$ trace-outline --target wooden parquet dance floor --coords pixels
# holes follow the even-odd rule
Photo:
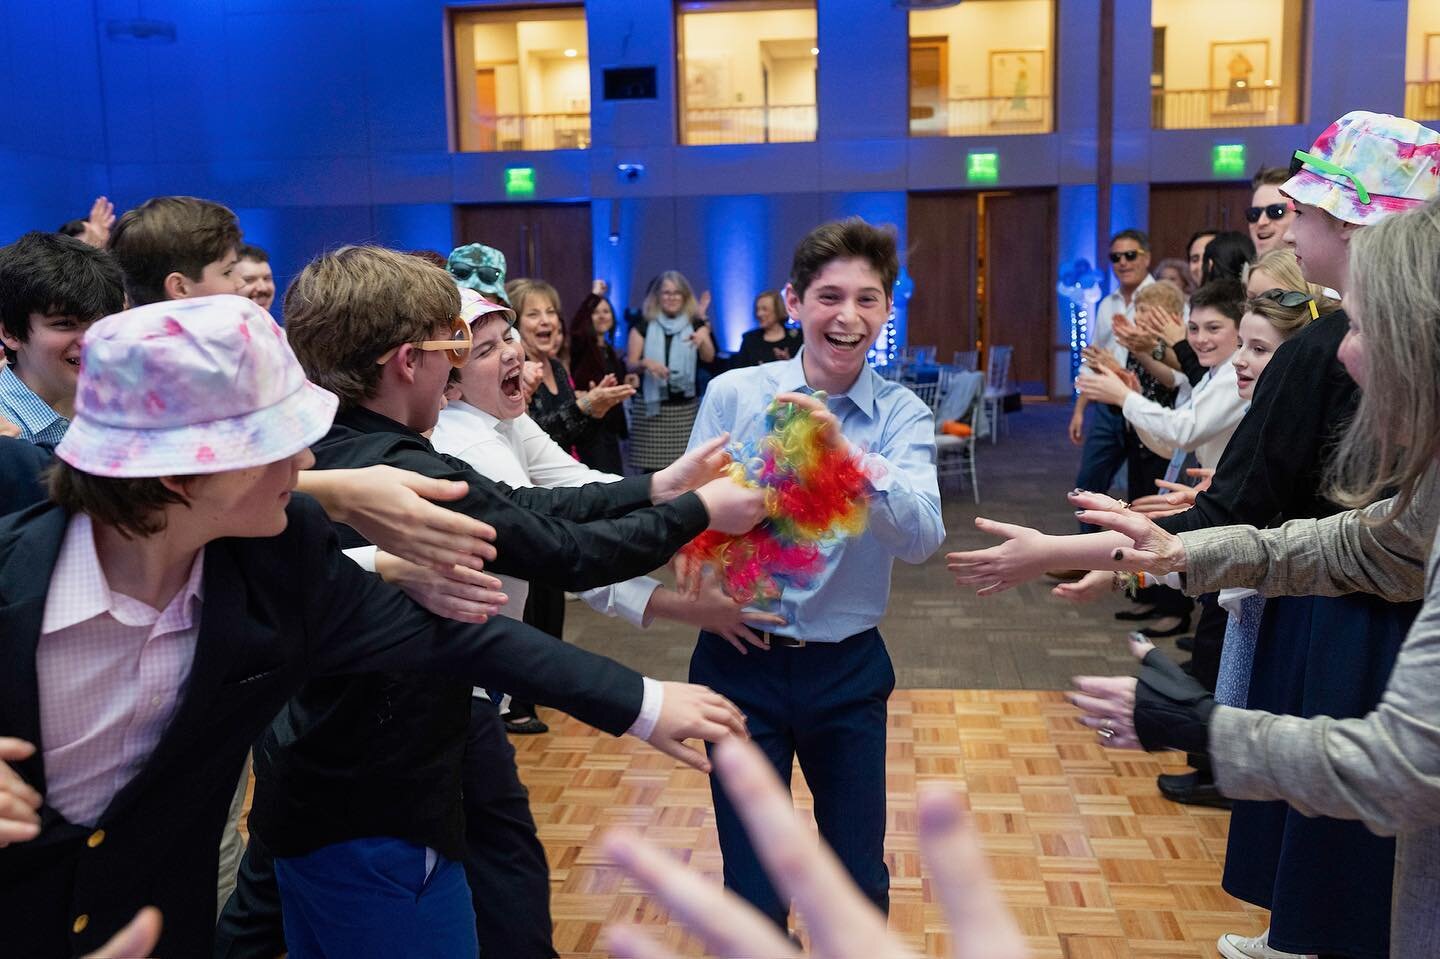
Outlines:
[[[966,792],[995,875],[1031,944],[1035,959],[1214,958],[1214,941],[1224,931],[1257,935],[1266,924],[1265,912],[1233,899],[1219,887],[1229,813],[1172,804],[1156,794],[1155,775],[1184,767],[1180,758],[1104,749],[1073,719],[1074,711],[1057,692],[898,690],[890,701],[887,767],[888,813],[887,857],[892,877],[891,927],[926,956],[948,956],[948,935],[918,855],[914,806],[916,784],[941,779]],[[637,744],[604,736],[567,717],[546,711],[552,734],[511,739],[550,861],[557,949],[566,957],[606,957],[598,937],[605,922],[622,919],[667,927],[667,940],[685,955],[702,955],[701,949],[605,861],[597,845],[606,828],[630,826],[719,881],[720,863],[707,778]],[[809,794],[797,765],[794,784],[798,808],[810,809]]]

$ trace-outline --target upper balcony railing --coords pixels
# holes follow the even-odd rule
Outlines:
[[[1420,82],[1407,82],[1406,87],[1405,107],[1404,115],[1409,118],[1422,121],[1440,120],[1440,79]]]
[[[1238,86],[1224,88],[1187,90],[1152,90],[1152,129],[1188,129],[1268,126],[1295,122],[1293,117],[1282,116],[1281,88],[1277,86]]]
[[[817,113],[815,104],[780,106],[697,108],[685,110],[684,141],[685,145],[701,145],[813,141],[816,137]]]
[[[540,151],[589,148],[590,142],[590,117],[588,113],[555,113],[551,114],[506,115],[472,115],[470,119],[474,126],[476,149],[483,152],[524,151]]]
[[[1053,131],[1052,101],[1049,96],[1019,96],[946,99],[940,109],[928,104],[912,103],[910,110],[910,132],[912,136],[963,136],[1047,133]]]

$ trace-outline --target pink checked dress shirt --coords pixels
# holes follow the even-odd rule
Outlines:
[[[70,520],[48,591],[36,656],[42,750],[47,784],[46,802],[75,825],[92,825],[153,752],[176,709],[192,667],[199,628],[203,551],[195,557],[187,582],[162,612],[109,588],[97,556],[90,517],[78,513]]]

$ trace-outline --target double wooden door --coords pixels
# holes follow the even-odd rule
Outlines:
[[[569,313],[575,309],[589,292],[593,281],[593,258],[590,204],[537,203],[464,205],[456,208],[456,245],[478,242],[499,249],[506,257],[508,279],[525,277],[544,280],[555,286],[560,294],[567,324]]]
[[[1163,258],[1187,258],[1186,244],[1192,234],[1203,229],[1246,232],[1245,210],[1250,204],[1252,193],[1248,183],[1230,184],[1212,184],[1152,185],[1150,192],[1150,235],[1153,265]]]
[[[908,270],[916,286],[908,311],[908,342],[936,346],[940,362],[948,362],[955,351],[980,350],[982,358],[990,345],[1012,345],[1011,377],[1027,393],[1051,394],[1056,338],[1056,232],[1054,191],[940,192],[911,193],[908,202]]]

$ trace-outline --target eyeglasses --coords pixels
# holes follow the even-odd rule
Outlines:
[[[448,339],[423,341],[413,344],[418,349],[426,351],[445,351],[450,364],[458,369],[464,366],[472,345],[472,340],[469,325],[458,315],[451,320],[451,334]],[[383,365],[395,356],[404,344],[389,349],[376,360],[377,365]]]
[[[1258,222],[1263,214],[1273,221],[1277,221],[1283,218],[1293,209],[1289,201],[1261,206],[1248,207],[1245,212],[1245,217],[1248,223],[1254,224]]]
[[[493,266],[487,265],[478,265],[474,266],[460,262],[453,264],[449,267],[451,273],[458,279],[468,279],[473,276],[482,283],[489,285],[496,285],[502,276],[501,270]]]
[[[1368,205],[1372,201],[1369,192],[1354,173],[1347,169],[1308,152],[1297,150],[1292,159],[1289,172],[1292,177],[1308,166],[1316,171],[1346,178],[1353,185],[1360,203]]]
[[[1312,319],[1318,319],[1318,309],[1313,296],[1303,292],[1291,290],[1283,290],[1277,288],[1261,293],[1260,297],[1276,303],[1284,308],[1293,308],[1308,303]]]
[[[1122,259],[1127,262],[1132,262],[1136,260],[1140,254],[1140,251],[1132,250],[1117,252],[1110,252],[1109,259],[1112,264],[1118,264]]]

